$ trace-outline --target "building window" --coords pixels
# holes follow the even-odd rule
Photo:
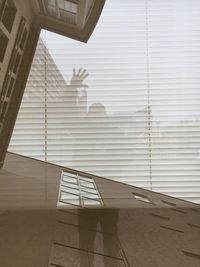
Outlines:
[[[0,62],[3,62],[5,54],[9,39],[8,39],[4,33],[0,30]]]
[[[68,0],[57,0],[59,1],[51,0],[46,0],[45,7],[47,14],[54,17],[60,20],[70,24],[76,24],[76,17],[78,10],[78,2],[74,0],[72,1],[73,0],[66,1]]]
[[[21,50],[25,49],[24,48],[28,33],[27,29],[25,28],[23,33],[22,36],[20,43],[20,45],[19,45]]]
[[[15,81],[14,78],[11,77],[10,81],[9,79],[9,84],[7,93],[6,97],[9,98],[11,94],[13,88],[14,82]]]
[[[147,197],[143,195],[136,193],[132,193],[135,199],[146,203],[153,204],[153,202]]]
[[[6,112],[8,103],[6,102],[4,102],[2,108],[0,110],[0,123],[2,123]]]
[[[2,7],[3,1],[4,0],[0,0],[0,12]]]
[[[78,5],[70,1],[60,0],[59,2],[58,0],[58,5],[59,9],[63,9],[62,10],[76,14],[77,13]]]
[[[16,74],[18,69],[21,57],[21,56],[18,52],[15,57],[13,68],[13,73],[15,73]]]
[[[9,0],[5,1],[3,1],[3,3],[1,5],[0,15],[0,19],[5,27],[9,32],[11,32],[15,17],[16,13],[16,9],[12,1],[11,0],[7,1]]]
[[[4,119],[5,119],[9,103],[10,103],[10,98],[12,97],[12,93],[14,89],[16,79],[21,62],[22,57],[28,34],[28,31],[26,27],[26,20],[22,17],[20,23],[18,30],[15,43],[13,49],[4,82],[2,88],[0,96],[1,103],[0,118],[1,127],[0,132],[2,129],[2,127]],[[4,35],[4,34],[0,32],[0,63],[3,59],[8,41]]]
[[[84,177],[79,175],[78,173],[74,174],[66,172],[62,172],[61,179],[61,181],[59,191],[59,197],[57,206],[60,208],[72,206],[91,208],[96,208],[101,207],[103,206],[103,202],[96,185],[94,180],[91,178]]]
[[[163,203],[167,206],[171,206],[172,207],[176,206],[176,204],[168,201],[162,200]]]

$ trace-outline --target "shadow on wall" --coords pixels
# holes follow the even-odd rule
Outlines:
[[[91,209],[79,209],[79,225],[82,227],[79,227],[79,248],[86,248],[89,252],[89,261],[91,266],[114,267],[121,266],[122,261],[122,257],[118,240],[117,235],[117,229],[119,209],[99,209],[95,210]],[[80,266],[85,267],[87,259],[81,254],[80,261]]]

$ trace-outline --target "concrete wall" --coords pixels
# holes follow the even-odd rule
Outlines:
[[[198,205],[130,186],[80,172],[79,175],[93,178],[101,195],[104,205],[101,209],[76,209],[67,205],[58,210],[57,204],[60,181],[62,171],[73,173],[77,173],[76,171],[9,153],[6,158],[5,165],[0,171],[0,253],[1,263],[3,267],[15,266],[19,267],[68,266],[72,267],[85,266],[104,267],[152,266],[167,267],[171,266],[182,267],[198,267],[200,263],[200,209]],[[151,204],[135,198],[133,193],[146,197],[151,200]]]

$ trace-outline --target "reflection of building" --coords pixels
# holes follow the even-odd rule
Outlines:
[[[13,152],[43,160],[57,164],[82,170],[128,183],[136,182],[138,186],[149,187],[149,161],[147,156],[145,169],[137,164],[141,160],[137,158],[141,148],[148,154],[148,120],[141,126],[140,118],[147,116],[148,109],[144,108],[134,112],[107,114],[106,108],[100,103],[95,103],[88,107],[87,104],[87,91],[91,88],[80,88],[75,92],[74,87],[67,85],[58,70],[50,55],[42,42],[39,42],[26,88],[10,144],[9,150]],[[41,75],[41,79],[36,78],[38,71]],[[144,173],[141,180],[139,176],[140,172]],[[38,60],[46,58],[45,63]],[[31,126],[38,129],[31,131]],[[22,129],[25,131],[22,139]],[[41,111],[37,108],[41,105]],[[101,165],[106,167],[102,170]]]
[[[199,223],[200,209],[198,205],[138,188],[70,169],[13,154],[8,153],[6,159],[4,167],[1,171],[0,188],[0,208],[4,211],[0,215],[0,224],[1,234],[0,251],[1,263],[3,267],[13,266],[22,267],[33,266],[42,267],[65,266],[76,267],[81,266],[108,267],[125,267],[132,266],[153,267],[157,266],[166,267],[172,266],[181,267],[198,267],[200,259],[199,249],[200,245],[200,227]],[[79,208],[84,205],[84,210]]]
[[[70,166],[72,163],[74,150],[69,151],[69,146],[73,147],[75,141],[76,135],[72,126],[71,127],[71,122],[75,121],[76,127],[87,114],[87,91],[83,88],[77,88],[77,85],[67,84],[57,67],[46,46],[42,39],[39,39],[26,87],[13,133],[9,148],[10,151],[31,157],[60,164],[60,160]]]
[[[71,38],[85,42],[89,39],[99,17],[105,1],[93,0],[80,1],[62,0],[19,0],[1,0],[0,3],[0,137],[1,141],[0,148],[0,165],[2,166],[18,111],[34,53],[37,43],[40,30],[44,28]]]
[[[14,130],[9,148],[10,151],[61,165],[83,170],[88,171],[92,173],[130,183],[134,180],[138,186],[149,187],[149,176],[148,157],[146,161],[146,167],[138,165],[138,144],[143,144],[143,149],[148,155],[148,133],[146,130],[148,125],[148,121],[144,122],[143,129],[140,125],[140,118],[147,116],[148,109],[144,108],[131,113],[121,112],[108,115],[105,107],[100,102],[87,107],[87,90],[91,89],[82,87],[77,89],[64,80],[44,43],[40,40],[38,44],[24,94],[19,113]],[[144,173],[143,178],[138,177],[141,171]],[[104,170],[100,170],[102,165],[105,166]],[[123,122],[122,127],[119,122]]]
[[[10,146],[10,151],[72,168],[81,170],[137,186],[178,197],[191,201],[199,202],[199,155],[198,146],[192,143],[191,135],[187,128],[194,129],[194,141],[198,142],[198,121],[170,122],[171,125],[156,124],[157,120],[151,117],[151,125],[149,129],[148,118],[148,109],[144,108],[134,112],[120,112],[107,115],[104,105],[96,103],[87,108],[87,92],[93,88],[77,90],[73,92],[71,86],[67,85],[44,46],[40,43],[41,51],[38,46],[28,82]],[[38,62],[38,55],[43,55],[46,50],[46,64]],[[46,69],[45,73],[38,84],[35,73],[39,70],[40,74]],[[37,116],[36,108],[41,104],[43,112]],[[38,133],[32,131],[30,127],[39,128]],[[30,96],[34,97],[36,107],[33,108],[32,98]],[[179,138],[177,138],[177,129],[179,129]],[[42,99],[45,89],[47,94]],[[24,129],[24,134],[22,139],[22,129]],[[188,179],[192,175],[194,179]]]
[[[12,137],[9,149],[21,154],[44,160],[48,160],[47,153],[47,146],[53,148],[55,138],[58,138],[64,141],[69,133],[66,128],[62,127],[62,122],[64,122],[65,113],[69,112],[69,108],[65,107],[68,97],[66,94],[67,90],[67,85],[65,81],[57,68],[44,43],[39,39],[36,51],[30,73],[27,83],[26,88]],[[57,150],[61,149],[58,144]],[[51,154],[51,149],[49,149],[48,153]]]

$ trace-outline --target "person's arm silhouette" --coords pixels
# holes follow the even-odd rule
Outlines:
[[[87,77],[89,74],[88,75],[87,70],[80,68],[79,69],[76,73],[76,69],[74,67],[73,72],[73,74],[72,78],[70,82],[70,86],[71,86],[77,89],[77,88],[84,87],[89,87],[85,84],[83,84],[83,82]]]
[[[73,72],[73,74],[69,85],[67,85],[67,94],[68,102],[67,102],[69,107],[72,108],[76,108],[76,106],[78,99],[78,89],[82,87],[82,88],[86,89],[88,87],[85,83],[84,85],[84,80],[86,79],[89,74],[88,75],[87,70],[80,68],[77,71],[74,67]]]

